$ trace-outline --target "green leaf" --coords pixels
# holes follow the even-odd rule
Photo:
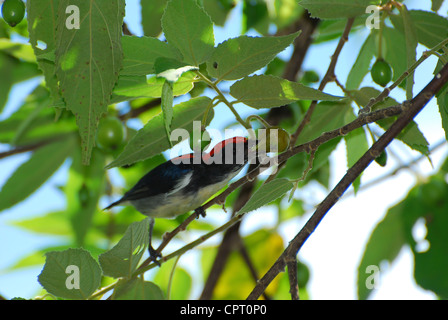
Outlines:
[[[8,208],[24,200],[41,186],[62,164],[72,151],[75,145],[75,140],[73,136],[69,138],[52,143],[40,148],[33,153],[30,159],[21,165],[9,178],[3,186],[0,192],[0,211]]]
[[[6,52],[10,49],[13,50],[13,46],[2,52],[0,52],[0,73],[3,77],[0,77],[0,113],[8,100],[9,93],[14,83],[23,81],[36,76],[40,76],[41,74],[37,67],[37,63],[22,61]]]
[[[126,279],[119,280],[117,287],[114,292],[113,297],[114,300],[164,300],[164,296],[161,290],[154,282],[144,281],[144,279],[139,277],[140,278],[134,278],[130,280],[124,280]]]
[[[432,12],[415,10],[410,10],[409,13],[412,22],[415,28],[417,38],[418,42],[422,44],[428,48],[432,48],[442,41],[447,37],[448,24],[448,20],[444,17]],[[402,31],[404,30],[402,18],[401,20],[399,16],[392,15],[391,20],[393,24],[397,29]]]
[[[55,212],[51,212],[44,215],[31,218],[32,219],[20,220],[11,222],[10,224],[33,232],[45,234],[58,235],[64,236],[69,235],[72,231],[71,227],[66,218],[65,212],[61,211],[57,211]]]
[[[366,13],[366,7],[370,5],[379,5],[381,1],[375,0],[302,0],[299,4],[305,8],[310,12],[312,17],[316,17],[322,19],[348,18],[357,16],[362,15]]]
[[[372,275],[369,271],[369,266],[378,267],[381,271],[381,262],[386,261],[393,262],[397,256],[404,244],[406,244],[406,238],[403,227],[402,215],[406,214],[405,207],[405,203],[402,202],[391,208],[390,208],[383,220],[376,226],[369,239],[364,253],[358,269],[358,297],[363,300],[368,298],[369,294],[372,292],[372,288],[368,288],[372,282]]]
[[[321,20],[319,23],[319,32],[315,36],[313,40],[313,44],[325,42],[336,39],[340,39],[342,35],[347,23],[346,19],[333,19],[329,20]],[[366,28],[366,16],[360,16],[354,19],[351,31],[359,31]]]
[[[158,271],[156,275],[154,276],[154,280],[160,287],[167,299],[174,300],[185,300],[189,299],[192,287],[192,278],[189,273],[179,266],[175,266],[175,259],[171,260],[163,263],[162,267]],[[174,273],[173,272],[173,267],[175,268]],[[172,287],[168,288],[169,284]],[[167,295],[169,290],[169,296]]]
[[[161,104],[163,116],[167,140],[169,141],[170,147],[172,147],[172,143],[170,139],[171,133],[171,127],[173,116],[173,81],[165,80],[162,90]]]
[[[170,144],[166,138],[163,117],[162,113],[154,117],[141,129],[137,133],[128,143],[121,154],[112,162],[105,167],[110,168],[118,166],[128,165],[154,156],[170,148]],[[173,113],[172,130],[179,128],[187,130],[188,134],[192,133],[193,127],[193,121],[201,121],[203,116],[211,102],[211,99],[207,97],[198,97],[174,106]],[[213,117],[213,111],[210,109],[207,125]],[[180,137],[182,140],[189,139],[188,135]]]
[[[215,25],[224,26],[227,18],[230,11],[235,5],[233,0],[203,0],[203,6],[208,15],[210,16]]]
[[[44,267],[38,278],[39,283],[50,293],[58,297],[69,299],[86,299],[99,287],[101,280],[101,270],[98,264],[92,257],[89,252],[83,249],[70,249],[59,252],[54,251],[46,254],[46,262]]]
[[[359,128],[352,131],[347,134],[344,138],[346,143],[347,153],[347,167],[350,168],[355,164],[368,149],[369,147],[366,135],[364,128]],[[354,181],[353,186],[356,193],[360,184],[360,180],[361,176],[360,176]],[[353,120],[356,118],[353,116]]]
[[[355,62],[352,67],[347,78],[346,87],[347,90],[351,90],[358,89],[361,83],[365,76],[370,70],[370,63],[374,55],[375,47],[375,38],[373,34],[370,34],[367,38],[360,50]]]
[[[245,33],[252,28],[262,35],[266,35],[268,32],[270,21],[268,10],[267,2],[263,0],[254,0],[250,1],[246,0],[243,3],[243,14],[242,33]]]
[[[211,54],[214,48],[214,43],[213,24],[210,18],[204,10],[198,6],[196,0],[171,0],[167,5],[162,20],[162,28],[168,43],[175,46],[183,54],[184,60],[182,61],[190,65],[198,66],[205,61]]]
[[[323,178],[325,177],[325,180],[330,177],[326,177],[325,176],[324,172],[320,173],[318,171],[325,168],[328,168],[324,170],[325,172],[328,170],[329,160],[331,154],[337,147],[342,138],[338,137],[331,140],[319,146],[315,154],[312,170],[308,173],[309,179],[313,178],[313,174],[317,173],[317,175],[314,179],[316,180],[328,188],[328,182],[324,184]],[[306,161],[306,165],[308,165],[309,159],[308,153],[306,156],[307,160]],[[346,117],[350,117],[350,113],[347,109]]]
[[[22,43],[14,42],[8,39],[1,39],[0,37],[0,51],[4,52],[16,58],[26,62],[36,62],[36,58],[34,54],[33,47],[32,49],[31,45]]]
[[[162,89],[165,79],[154,76],[147,78],[144,76],[120,76],[117,84],[115,88],[111,99],[111,103],[116,103],[124,101],[131,100],[138,98],[157,98],[162,96]],[[194,73],[190,72],[186,72],[174,83],[173,90],[173,95],[176,96],[182,95],[188,93],[194,86],[193,82],[195,77]]]
[[[227,40],[217,46],[213,54],[207,62],[207,70],[210,76],[215,77],[218,81],[223,80],[233,80],[241,78],[254,72],[265,66],[276,57],[275,56],[289,46],[300,33],[300,31],[286,36],[272,37],[256,37],[242,36]]]
[[[2,111],[5,105],[8,100],[9,93],[12,87],[13,83],[13,74],[16,68],[19,64],[18,60],[4,53],[0,52],[0,73],[3,75],[0,78],[0,112]]]
[[[432,0],[432,3],[431,10],[437,12],[440,8],[443,3],[444,0]]]
[[[120,241],[111,249],[99,256],[99,261],[102,269],[105,275],[116,278],[125,277],[131,277],[133,273],[136,269],[149,243],[149,226],[150,218],[145,218],[144,220],[132,223],[128,228]]]
[[[55,52],[56,75],[59,81],[59,87],[67,108],[75,115],[82,141],[83,163],[88,164],[90,160],[91,151],[95,143],[95,138],[98,122],[102,114],[106,113],[112,91],[118,78],[118,73],[121,68],[123,56],[121,46],[122,24],[124,13],[124,0],[112,0],[84,1],[60,0],[56,34],[58,45]],[[79,29],[67,29],[66,24],[67,15],[64,10],[70,5],[76,5],[79,9],[80,14],[79,21]]]
[[[400,10],[403,21],[405,34],[406,46],[406,52],[407,68],[411,67],[416,61],[416,57],[417,39],[415,28],[413,22],[407,9],[405,5],[403,5]],[[406,99],[411,100],[413,97],[414,73],[415,72],[411,72],[408,77],[406,81]]]
[[[333,96],[312,88],[310,88],[296,82],[292,82],[281,78],[269,75],[253,75],[255,76],[246,77],[234,83],[230,89],[230,94],[239,101],[254,108],[264,108],[277,107],[288,104],[295,101],[302,100],[327,100],[331,101],[340,100],[342,97]]]
[[[124,36],[121,38],[124,56],[123,61],[123,68],[120,72],[120,75],[143,75],[155,73],[154,64],[157,59],[161,57],[172,59],[181,60],[182,57],[178,51],[169,44],[158,39],[149,37]]]
[[[55,122],[55,111],[51,108],[45,108],[44,105],[50,104],[49,92],[42,86],[38,86],[25,100],[18,110],[9,117],[0,122],[0,142],[14,144],[18,146],[36,143],[40,142],[44,140],[51,139],[57,136],[62,138],[62,136],[68,136],[77,131],[76,122],[70,117],[64,117]],[[41,109],[37,115],[36,109]]]
[[[90,165],[85,167],[82,163],[82,157],[79,145],[76,146],[72,159],[72,163],[69,170],[68,180],[64,190],[66,197],[67,206],[66,213],[70,218],[71,225],[74,235],[75,241],[78,246],[84,246],[87,233],[92,230],[92,223],[93,217],[98,209],[98,202],[100,198],[104,193],[106,180],[104,168],[106,156],[98,149],[93,149]]]
[[[238,213],[241,214],[255,210],[273,201],[282,196],[287,192],[293,187],[293,183],[287,179],[283,178],[279,178],[261,186],[253,195],[249,200]]]
[[[13,139],[12,138],[11,144],[16,145],[19,140],[24,136],[26,132],[30,127],[32,123],[36,120],[44,109],[50,107],[50,99],[47,99],[47,95],[36,101],[34,108],[26,119],[22,122],[20,124],[17,128],[16,133]],[[45,91],[44,94],[47,92],[40,86],[35,89],[35,91]],[[31,102],[27,99],[26,104]]]
[[[393,28],[384,27],[382,33],[383,31],[383,47],[385,52],[384,59],[390,64],[393,69],[393,81],[397,80],[407,69],[407,62],[404,58],[406,55],[406,41],[401,32]],[[403,86],[404,82],[400,85]]]
[[[269,17],[277,27],[278,29],[282,29],[287,27],[294,23],[294,22],[298,20],[303,13],[303,9],[296,0],[276,0],[273,5],[269,5],[267,6]],[[314,44],[314,38],[313,41]]]
[[[448,234],[445,229],[448,225],[448,217],[445,212],[448,212],[448,201],[446,201],[447,191],[446,184],[443,179],[440,186],[445,189],[436,192],[442,192],[442,203],[432,203],[424,208],[425,209],[422,213],[426,213],[425,222],[427,233],[425,239],[429,244],[429,248],[424,251],[418,251],[413,247],[415,258],[415,263],[414,276],[417,284],[424,289],[433,291],[442,299],[448,299],[448,280],[446,276],[445,277],[448,264],[448,249],[446,245],[448,241]]]
[[[349,101],[347,99],[336,102],[322,102],[316,105],[316,107],[311,117],[309,125],[306,125],[300,136],[297,143],[300,144],[310,141],[318,137],[323,133],[336,129],[348,123],[353,116],[353,109]]]
[[[436,94],[437,101],[439,108],[439,112],[441,116],[442,122],[442,127],[444,128],[445,134],[446,139],[448,140],[448,87],[446,84],[445,87]],[[443,65],[441,61],[440,59],[436,67],[434,74],[437,74],[441,69]],[[448,54],[443,57],[448,58]]]
[[[167,0],[140,0],[141,12],[141,21],[144,33],[146,36],[157,37],[159,36],[162,30],[161,24],[161,20],[164,10],[166,6]]]
[[[70,244],[65,245],[55,246],[46,247],[37,251],[33,252],[27,256],[23,257],[7,268],[5,271],[13,271],[13,270],[17,271],[18,269],[39,266],[45,265],[45,256],[48,252],[57,251],[61,251],[69,249],[72,249]],[[87,245],[83,248],[88,251],[93,257],[97,257],[101,253],[105,250],[105,249]]]
[[[174,82],[178,80],[183,73],[193,70],[198,70],[199,68],[194,66],[190,66],[186,64],[176,60],[163,57],[161,57],[156,60],[155,65],[155,71],[158,77],[163,77],[169,81]]]
[[[35,55],[36,55],[39,68],[42,70],[45,78],[46,85],[50,90],[54,102],[62,102],[57,79],[55,75],[55,67],[54,60],[40,59],[40,57],[54,52],[56,46],[55,29],[56,31],[58,7],[61,0],[43,0],[39,1],[26,1],[26,8],[28,24],[28,28],[30,43],[34,50]]]

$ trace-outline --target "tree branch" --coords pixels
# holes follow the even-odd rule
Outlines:
[[[61,139],[61,137],[54,137],[56,138],[51,138],[27,145],[19,146],[13,149],[7,151],[1,152],[0,153],[0,159],[10,156],[35,150],[41,147]],[[66,136],[61,136],[64,137]]]
[[[448,80],[448,64],[446,64],[427,86],[415,97],[411,101],[403,104],[404,111],[396,121],[348,171],[335,187],[320,204],[314,213],[305,225],[289,244],[288,246],[270,269],[257,284],[248,297],[249,300],[256,299],[261,295],[272,281],[285,267],[286,263],[291,257],[296,256],[299,250],[327,213],[344,193],[351,184],[388,145],[414,118],[424,107],[428,102],[443,86]]]
[[[298,284],[297,275],[297,257],[295,256],[289,259],[286,263],[288,271],[288,276],[290,285],[290,289],[291,299],[294,300],[299,300]]]
[[[122,121],[132,118],[136,118],[137,117],[141,114],[158,106],[162,103],[160,98],[157,98],[152,100],[137,108],[133,108],[128,112],[121,115],[119,115],[119,119]]]
[[[335,77],[334,73],[336,64],[341,51],[344,45],[348,40],[348,36],[354,22],[354,18],[348,19],[343,33],[339,41],[334,53],[331,58],[330,64],[325,75],[322,80],[319,86],[318,90],[322,91],[325,87],[328,82],[332,81]],[[312,114],[318,102],[313,100],[303,119],[296,131],[291,138],[291,145],[294,145],[298,137],[304,129],[305,125],[309,123]]]

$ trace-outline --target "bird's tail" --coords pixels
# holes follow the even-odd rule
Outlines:
[[[104,212],[104,210],[108,210],[115,206],[119,204],[124,200],[122,199],[119,200],[114,202],[108,206],[102,209]]]

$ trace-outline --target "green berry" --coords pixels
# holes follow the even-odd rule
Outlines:
[[[25,6],[22,0],[5,0],[5,1],[2,6],[2,14],[3,18],[11,27],[15,27],[16,25],[22,21],[25,14]]]
[[[288,132],[287,132],[283,129],[279,127],[272,127],[266,130],[266,151],[269,152],[282,152],[286,151],[289,146],[290,140],[290,136]],[[273,141],[273,146],[272,144],[273,149],[271,151],[271,141]]]
[[[374,82],[384,87],[392,80],[392,74],[393,74],[391,66],[386,61],[382,59],[378,59],[374,64],[371,69],[371,76]]]
[[[319,75],[315,71],[311,70],[304,72],[302,79],[303,82],[308,83],[317,83],[320,79]]]
[[[113,117],[109,116],[100,120],[97,133],[97,143],[100,148],[106,151],[116,150],[122,143],[124,139],[124,130],[123,126],[121,122],[117,117]]]

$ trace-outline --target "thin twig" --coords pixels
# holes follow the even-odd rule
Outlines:
[[[35,150],[46,145],[54,142],[61,139],[61,138],[65,136],[62,136],[58,137],[54,137],[44,140],[31,144],[17,147],[8,151],[0,152],[0,159],[10,156]]]
[[[335,69],[337,61],[344,45],[348,40],[348,36],[352,27],[355,18],[348,19],[343,33],[333,54],[328,68],[326,72],[319,85],[318,90],[322,91],[328,83],[336,79],[335,73]],[[317,104],[317,100],[313,100],[298,127],[295,132],[291,136],[290,147],[293,147],[296,143],[299,136],[302,132],[305,127],[310,121]],[[272,181],[283,166],[287,164],[285,163],[280,164],[277,170],[269,178],[268,176],[267,182]]]
[[[139,115],[156,107],[160,106],[161,102],[161,98],[157,98],[152,100],[137,108],[133,108],[128,112],[121,115],[120,114],[118,118],[123,121],[131,118],[135,118],[139,116]]]
[[[348,19],[343,33],[339,41],[334,53],[331,58],[330,64],[325,75],[322,80],[319,86],[318,90],[322,91],[325,87],[328,82],[333,81],[335,77],[334,73],[336,64],[341,51],[344,45],[348,40],[348,36],[354,22],[354,18]],[[296,131],[291,137],[291,146],[294,146],[297,139],[305,127],[309,122],[316,106],[318,101],[312,101],[310,106],[305,115],[303,119],[299,125]]]

